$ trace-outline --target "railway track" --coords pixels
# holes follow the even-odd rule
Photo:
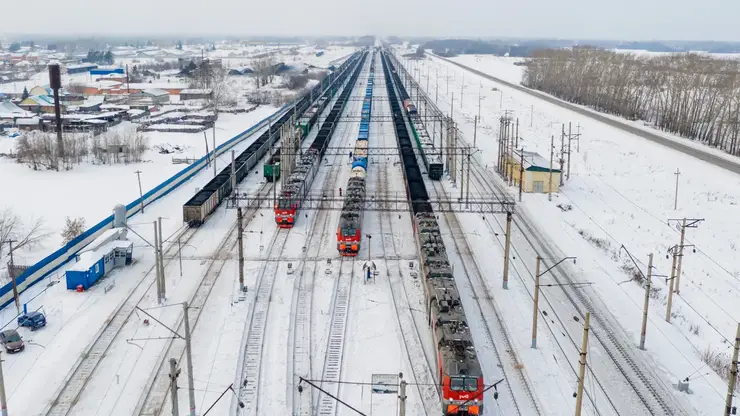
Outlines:
[[[491,346],[499,364],[511,398],[513,406],[517,414],[526,416],[536,414],[542,414],[542,410],[534,394],[529,380],[520,361],[517,357],[501,314],[488,287],[482,277],[477,261],[470,248],[467,239],[454,213],[445,212],[443,216],[451,235],[456,250],[463,266],[463,275],[474,296],[472,297],[480,316],[487,339]],[[439,182],[429,181],[435,194],[443,198],[449,198]],[[518,398],[516,392],[522,392]]]
[[[259,404],[259,398],[258,391],[260,382],[263,350],[270,302],[279,263],[263,263],[259,274],[255,298],[249,312],[249,329],[246,339],[246,345],[243,352],[242,364],[238,371],[239,379],[239,384],[238,398],[245,404],[244,415],[258,414]],[[269,244],[268,255],[273,252],[282,253],[291,229],[284,229],[280,228],[273,236]]]
[[[355,258],[342,257],[340,261],[340,268],[339,275],[335,281],[328,341],[321,380],[321,388],[338,398],[344,346],[353,278],[353,273]],[[334,416],[336,412],[336,400],[325,394],[320,394],[316,411],[312,414],[323,416]]]
[[[182,362],[185,351],[185,342],[175,342],[171,338],[159,356],[153,372],[147,382],[137,406],[137,413],[141,416],[158,416],[161,412],[167,397],[170,385],[167,367],[167,357],[176,357],[178,362]],[[191,332],[195,330],[206,302],[211,291],[227,262],[219,260],[212,260],[207,267],[206,272],[195,291],[188,302],[190,311],[188,315]],[[216,254],[233,251],[237,243],[237,225],[235,221],[230,227],[227,234],[218,247]],[[249,205],[242,220],[245,227],[255,216],[258,211],[258,204],[253,203]],[[180,315],[174,328],[178,333],[182,333],[184,325],[184,316]],[[260,196],[265,197],[275,184],[265,183],[260,190]]]
[[[289,369],[288,379],[293,381],[287,385],[292,389],[288,393],[288,397],[292,397],[293,416],[311,415],[313,407],[313,394],[309,392],[299,392],[297,386],[299,376],[311,379],[311,320],[313,296],[310,295],[319,267],[315,262],[310,281],[306,281],[305,270],[308,260],[304,257],[301,262],[299,278],[295,286],[294,301],[296,307],[293,315],[292,344],[292,356],[288,360],[294,364]],[[316,235],[320,235],[319,242],[316,246],[316,257],[324,245],[324,232],[328,230],[330,215],[328,209],[320,209],[317,216],[313,217],[308,240],[306,246],[309,250],[313,247],[311,243]],[[343,156],[336,154],[333,159],[331,171],[322,184],[322,192],[339,188],[338,177],[341,169],[347,167],[342,162]],[[351,138],[353,130],[345,129],[342,139],[342,146],[347,146],[347,137]],[[320,228],[316,228],[317,224],[321,224]],[[330,232],[325,234],[331,236]]]
[[[154,289],[154,280],[148,281],[156,267],[152,266],[129,294],[117,307],[107,320],[105,326],[96,334],[95,338],[81,355],[55,394],[54,400],[44,409],[43,414],[50,416],[61,416],[69,414],[76,403],[85,387],[123,327],[129,320],[135,309]],[[165,267],[169,264],[178,248],[177,239],[183,244],[190,242],[200,229],[184,228],[172,241],[164,251],[168,260]],[[219,245],[219,250],[227,239],[225,237]],[[260,192],[268,192],[264,186]]]
[[[387,282],[390,290],[392,303],[400,332],[403,339],[407,357],[412,371],[417,392],[426,415],[437,415],[442,407],[441,394],[437,386],[430,363],[422,344],[422,339],[411,311],[411,303],[403,281],[404,279],[395,242],[395,236],[389,214],[378,211],[383,253],[388,271]],[[380,194],[386,194],[389,188],[387,169],[378,169],[380,180],[378,186]],[[391,273],[392,269],[396,275]]]
[[[592,312],[591,333],[613,365],[613,368],[604,370],[609,374],[603,374],[594,364],[589,365],[591,372],[595,377],[609,403],[618,414],[626,414],[635,410],[634,405],[642,406],[647,414],[655,415],[660,414],[680,415],[687,414],[670,392],[670,388],[663,383],[658,376],[650,371],[650,367],[634,354],[634,346],[627,335],[621,330],[621,325],[605,307],[597,306],[584,291],[571,284],[576,283],[564,269],[568,265],[564,264],[553,269],[550,273],[580,317],[585,318],[585,312]],[[539,234],[534,225],[521,214],[517,213],[514,225],[532,248],[542,256],[548,258],[556,258],[562,254]],[[506,195],[506,190],[501,188],[489,172],[478,163],[472,163],[476,186],[501,195]],[[626,401],[620,389],[609,389],[604,386],[605,378],[613,378],[610,374],[620,374],[627,388],[633,392],[637,400]],[[619,397],[609,396],[615,392]]]
[[[249,314],[249,327],[243,352],[237,372],[239,389],[237,396],[245,406],[242,415],[260,415],[260,396],[259,392],[263,373],[262,368],[265,336],[270,302],[279,264],[279,262],[264,262],[258,278],[258,287],[256,296]],[[293,359],[299,359],[292,362],[294,371],[310,371],[311,365],[310,327],[311,302],[308,298],[308,290],[300,291],[301,287],[307,289],[303,278],[299,275],[299,281],[296,286],[299,290],[294,318],[296,318],[293,337]],[[272,257],[275,253],[275,247],[278,247],[277,253],[281,258],[290,230],[280,229],[271,242],[267,257]],[[322,191],[327,191],[327,183],[334,187],[341,163],[341,155],[334,155],[331,172],[325,177],[321,187]],[[308,404],[308,415],[310,413],[312,402],[309,394],[299,395],[298,400],[288,393],[294,409],[296,405],[302,409]],[[298,330],[303,334],[308,333],[308,346],[303,338],[298,339],[299,346],[295,342]],[[347,137],[345,128],[341,141],[345,141]],[[354,88],[358,83],[344,88]],[[290,374],[289,380],[294,380],[294,375]],[[305,271],[301,265],[301,274]],[[329,216],[325,213],[320,215]]]

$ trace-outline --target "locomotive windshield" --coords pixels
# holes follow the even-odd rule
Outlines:
[[[475,391],[478,389],[478,385],[477,378],[473,377],[451,377],[450,382],[450,389],[453,391]]]
[[[342,228],[341,230],[342,236],[355,236],[357,230],[353,227],[348,227],[346,228]]]
[[[278,208],[281,209],[289,209],[291,208],[292,200],[288,198],[280,198],[278,201]]]

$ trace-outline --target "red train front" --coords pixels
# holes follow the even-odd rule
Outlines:
[[[470,376],[460,375],[456,376],[442,375],[442,387],[445,412],[446,415],[480,415],[482,412],[482,400],[484,387],[483,376]]]
[[[278,227],[283,228],[291,228],[294,226],[297,209],[297,205],[291,199],[285,198],[281,198],[275,205],[274,211],[275,213],[275,219]]]

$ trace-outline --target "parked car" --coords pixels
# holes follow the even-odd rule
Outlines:
[[[17,322],[20,327],[27,327],[33,330],[46,326],[46,319],[43,313],[36,311],[20,315],[17,320]]]
[[[23,341],[21,337],[16,330],[10,329],[0,332],[0,344],[2,344],[8,353],[11,353],[19,351],[23,351],[25,347]]]

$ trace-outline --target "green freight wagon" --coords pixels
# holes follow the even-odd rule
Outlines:
[[[271,182],[280,178],[280,148],[263,164],[263,173],[268,182]]]

